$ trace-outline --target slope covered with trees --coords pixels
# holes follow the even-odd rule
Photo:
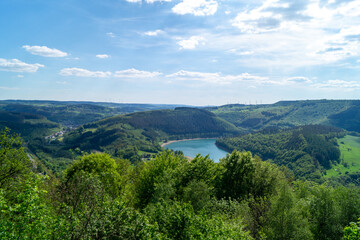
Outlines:
[[[22,113],[12,112],[0,111],[0,130],[6,127],[10,129],[15,133],[21,134],[25,140],[30,141],[37,138],[42,138],[53,133],[57,131],[61,128],[60,124],[50,121],[43,116],[30,113]]]
[[[64,126],[77,126],[116,115],[142,111],[161,109],[173,109],[179,105],[133,104],[129,104],[107,103],[97,102],[55,101],[43,101],[9,100],[4,100],[0,102],[0,110],[8,112],[35,114],[46,118],[51,121],[62,124]]]
[[[360,100],[308,100],[306,101],[282,101],[274,104],[254,105],[245,105],[235,104],[209,108],[207,108],[218,116],[236,125],[249,131],[257,130],[269,127],[276,127],[285,128],[303,125],[315,124],[330,125],[343,128],[350,131],[358,129],[358,124],[357,120],[350,116],[358,116],[360,109],[359,110]]]
[[[343,137],[346,133],[341,129],[327,126],[315,125],[309,125],[290,129],[283,130],[273,129],[269,129],[256,133],[243,135],[239,137],[227,138],[223,138],[216,141],[217,145],[228,150],[250,151],[265,160],[268,160],[279,165],[284,165],[294,172],[295,176],[299,179],[305,179],[320,180],[325,172],[325,169],[329,169],[332,165],[340,162],[340,151],[337,142],[337,137]]]

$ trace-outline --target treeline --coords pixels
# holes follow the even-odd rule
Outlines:
[[[345,132],[338,128],[328,126],[314,125],[310,125],[284,130],[273,128],[268,128],[256,133],[248,134],[238,137],[228,138],[224,138],[217,140],[216,144],[220,147],[231,151],[235,150],[244,151],[249,151],[259,156],[264,160],[268,160],[281,166],[284,165],[294,173],[296,178],[304,180],[309,179],[319,182],[323,181],[322,176],[326,169],[330,168],[332,164],[340,163],[340,151],[337,144],[337,138],[345,136]]]
[[[8,112],[29,113],[39,115],[45,117],[51,121],[67,126],[78,126],[95,121],[116,115],[129,113],[142,111],[146,111],[160,109],[173,109],[179,105],[151,104],[135,104],[100,102],[62,101],[20,100],[0,100],[0,110]]]
[[[298,181],[293,182],[284,168],[280,168],[268,161],[264,161],[248,152],[234,152],[216,164],[207,157],[198,156],[190,162],[182,156],[169,152],[163,152],[152,160],[140,162],[135,165],[126,160],[111,157],[106,154],[92,154],[83,156],[68,167],[60,179],[39,176],[31,171],[32,163],[27,157],[19,138],[11,136],[6,130],[0,134],[0,239],[7,239],[285,239],[342,239],[359,239],[349,237],[359,237],[357,230],[359,226],[354,223],[360,215],[360,188],[331,187],[310,182]]]

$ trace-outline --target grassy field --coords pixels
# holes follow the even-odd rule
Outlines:
[[[337,165],[333,166],[333,168],[329,170],[328,170],[326,175],[327,177],[338,176],[354,172],[356,172],[360,171],[360,137],[357,137],[348,135],[343,138],[337,140],[340,147],[341,153],[341,163]]]

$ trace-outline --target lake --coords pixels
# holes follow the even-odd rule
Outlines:
[[[199,153],[203,156],[210,155],[208,156],[216,162],[218,162],[220,158],[222,158],[226,156],[227,152],[219,148],[215,145],[216,139],[199,139],[197,140],[188,140],[171,143],[163,147],[166,149],[171,149],[175,151],[178,150],[182,151],[186,157],[187,156],[193,158]]]

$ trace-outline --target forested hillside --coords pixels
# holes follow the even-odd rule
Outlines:
[[[268,127],[278,127],[283,128],[313,124],[317,124],[330,125],[343,128],[350,131],[358,129],[359,124],[355,117],[359,114],[360,108],[359,109],[360,101],[358,100],[310,100],[306,101],[282,101],[274,104],[258,105],[241,105],[235,104],[209,108],[208,109],[220,117],[236,125],[249,131],[257,130]]]
[[[15,104],[10,104],[1,108],[5,111],[12,112],[27,113],[31,113],[43,116],[50,120],[61,124],[65,126],[78,126],[86,123],[89,121],[94,121],[99,120],[106,117],[122,113],[114,109],[108,108],[106,107],[87,104],[65,105],[41,105]]]
[[[77,126],[102,119],[108,117],[116,115],[142,111],[162,109],[173,109],[179,105],[172,105],[140,104],[124,104],[112,103],[90,102],[81,102],[71,101],[67,102],[61,101],[36,101],[14,100],[4,100],[0,102],[0,110],[9,112],[28,113],[39,115],[45,117],[49,120],[64,125],[65,127],[72,126]]]
[[[43,116],[30,113],[22,113],[12,112],[0,111],[0,130],[6,127],[11,129],[15,133],[21,134],[25,140],[29,141],[49,135],[57,131],[61,128],[60,124],[50,121]]]
[[[220,147],[230,150],[249,151],[259,156],[264,160],[268,160],[278,165],[288,167],[295,175],[297,179],[308,179],[320,181],[326,169],[330,169],[332,165],[340,162],[340,151],[337,142],[337,138],[342,137],[346,134],[342,129],[327,126],[315,125],[309,125],[285,130],[275,129],[270,129],[255,133],[243,135],[239,137],[227,138],[218,139],[216,143]]]

